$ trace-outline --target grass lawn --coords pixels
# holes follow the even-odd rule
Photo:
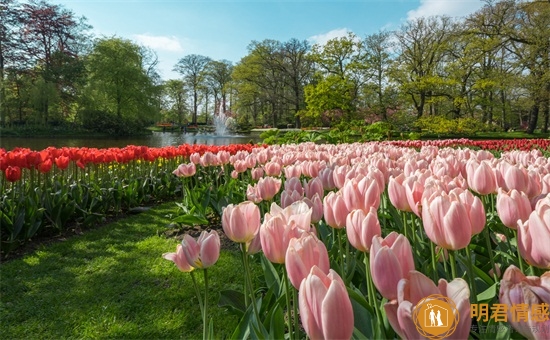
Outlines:
[[[0,339],[120,338],[129,339],[194,339],[202,337],[202,324],[198,302],[192,284],[190,274],[180,272],[173,263],[162,258],[162,253],[175,251],[178,241],[173,238],[167,238],[164,233],[170,220],[168,215],[176,212],[175,203],[166,203],[141,214],[128,217],[69,239],[46,246],[20,259],[10,260],[0,265]],[[215,338],[225,338],[231,335],[238,321],[237,317],[226,310],[217,306],[219,291],[228,288],[241,290],[242,270],[239,252],[223,250],[216,265],[209,269],[210,298],[209,311],[214,320]],[[202,283],[202,273],[197,272],[196,278]]]

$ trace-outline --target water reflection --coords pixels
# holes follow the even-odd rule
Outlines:
[[[151,136],[122,138],[96,138],[84,137],[34,138],[8,137],[0,137],[0,147],[9,150],[18,147],[29,148],[33,150],[41,150],[51,146],[59,148],[62,147],[86,147],[97,148],[124,147],[128,145],[143,145],[151,147],[177,146],[183,144],[227,145],[234,144],[257,143],[262,141],[258,137],[250,135],[234,135],[220,136],[213,134],[170,132],[153,132]]]

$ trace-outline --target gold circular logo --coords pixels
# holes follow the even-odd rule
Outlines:
[[[459,321],[459,314],[454,302],[449,298],[439,294],[433,294],[421,300],[414,308],[412,316],[413,321],[419,333],[424,337],[436,340],[450,336],[455,331]]]

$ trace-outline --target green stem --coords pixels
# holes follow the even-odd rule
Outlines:
[[[208,322],[207,315],[208,307],[208,280],[207,269],[203,269],[204,277],[204,282],[205,286],[204,299],[203,320],[203,340],[209,339],[208,338],[207,330],[208,328]]]
[[[456,269],[456,265],[455,252],[454,250],[450,250],[448,251],[449,255],[449,259],[451,267],[451,271],[452,279],[453,279],[457,278]]]
[[[342,232],[346,232],[345,231],[342,227],[342,229],[336,229],[338,246],[339,250],[339,256],[340,270],[340,274],[343,280],[346,281],[345,269],[344,260],[344,255],[342,243]],[[347,282],[345,282],[346,284],[347,286]]]
[[[248,287],[248,292],[249,290],[252,305],[257,324],[260,325],[261,321],[260,320],[259,314],[256,302],[254,298],[254,291],[252,282],[251,277],[250,270],[248,262],[248,255],[246,252],[246,244],[241,244],[243,251],[244,255],[243,257],[245,264],[245,274],[246,280]]]
[[[434,243],[431,241],[429,241],[430,244],[431,260],[433,275],[434,282],[436,282],[438,281],[437,268],[436,260],[435,247]]]
[[[493,270],[493,278],[496,283],[498,281],[496,268],[492,254],[492,250],[490,234],[489,229],[487,226],[483,231],[485,238],[486,242],[486,246],[491,267]],[[521,258],[520,260],[520,269],[521,267]]]
[[[522,273],[526,273],[524,271],[523,260],[520,253],[519,246],[518,246],[519,244],[517,230],[513,230],[513,233],[516,240],[516,250],[518,259],[519,267]],[[494,272],[496,276],[496,271],[493,265]],[[492,256],[491,259],[492,261]]]
[[[249,305],[249,294],[251,294],[248,289],[247,271],[246,268],[247,264],[246,255],[247,257],[246,249],[246,245],[245,243],[241,243],[241,248],[242,260],[244,272],[244,285],[243,290],[244,288],[245,305],[248,309]]]
[[[289,333],[289,338],[292,339],[293,332],[292,321],[292,317],[296,318],[296,315],[292,316],[290,311],[291,309],[290,288],[291,290],[289,283],[288,274],[286,270],[287,269],[283,267],[283,277],[285,289],[285,296],[286,300],[288,317],[287,321]]]
[[[405,238],[409,239],[408,238],[408,231],[407,220],[407,216],[405,211],[402,211],[401,213],[402,215],[403,231]]]
[[[199,302],[200,312],[201,310],[201,315],[204,315],[204,311],[203,302],[202,296],[194,275],[195,271],[194,270],[190,272],[190,273],[193,283],[194,288]]]
[[[292,287],[291,288],[291,289],[293,293],[293,309],[295,337],[296,340],[302,339],[301,338],[300,333],[300,329],[298,315],[298,291]]]
[[[378,309],[378,304],[376,300],[375,288],[370,270],[369,255],[368,253],[365,253],[364,261],[365,267],[366,276],[368,292],[367,297],[369,305],[374,309],[375,313],[375,320],[371,318],[371,327],[374,333],[375,331],[376,323],[381,320]]]
[[[474,304],[477,304],[477,291],[475,283],[475,279],[474,275],[473,264],[471,253],[473,252],[473,248],[471,251],[470,248],[471,245],[468,245],[466,249],[465,248],[468,263],[467,267],[469,280],[470,282],[472,300]]]

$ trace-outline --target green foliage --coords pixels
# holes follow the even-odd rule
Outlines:
[[[439,135],[474,135],[479,132],[485,132],[490,129],[487,125],[474,118],[470,118],[448,119],[442,116],[427,116],[419,118],[415,123],[415,126],[428,133]]]
[[[302,111],[303,117],[307,119],[311,119],[315,122],[324,126],[330,126],[338,122],[342,119],[341,114],[348,115],[353,111],[352,95],[353,91],[353,85],[350,81],[334,76],[328,76],[314,85],[307,85],[304,89],[305,97],[305,101],[307,105],[307,111]]]
[[[175,213],[174,202],[161,205],[143,213],[120,220],[97,229],[84,231],[83,235],[40,248],[27,256],[2,263],[1,269],[0,292],[2,298],[0,304],[0,339],[23,339],[32,338],[39,334],[45,338],[89,338],[176,339],[182,338],[195,339],[202,337],[200,312],[189,274],[180,272],[173,263],[162,258],[162,253],[175,252],[178,240],[165,237],[166,226],[170,224],[169,216]],[[211,289],[209,308],[210,314],[214,319],[214,338],[229,338],[239,318],[216,306],[221,289],[239,289],[242,272],[240,258],[236,253],[222,249],[219,260],[209,271],[210,276],[209,285]],[[254,263],[252,268],[257,271],[258,265]]]
[[[86,109],[79,112],[78,118],[83,128],[95,132],[118,136],[125,136],[138,134],[143,131],[143,123],[129,117],[120,117],[108,111],[92,110],[86,110]]]

